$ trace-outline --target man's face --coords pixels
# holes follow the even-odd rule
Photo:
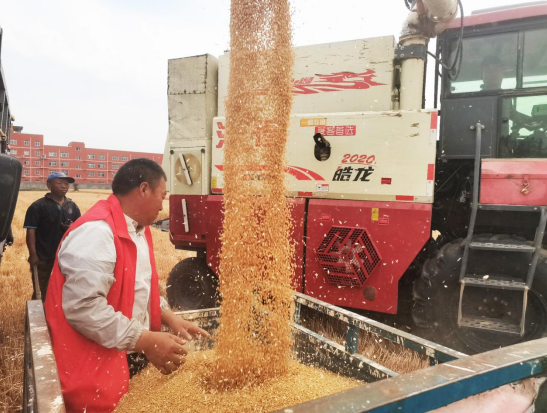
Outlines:
[[[153,224],[157,219],[159,212],[163,210],[163,202],[167,194],[165,181],[162,177],[155,187],[148,184],[141,192],[141,203],[138,223],[142,226],[147,226]]]
[[[47,186],[53,195],[60,197],[63,197],[68,192],[69,186],[69,182],[65,179],[60,178],[56,178],[51,181],[47,183]]]

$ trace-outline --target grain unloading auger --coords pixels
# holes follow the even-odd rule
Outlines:
[[[338,306],[397,316],[397,321],[419,329],[414,331],[435,341],[470,354],[545,336],[547,325],[547,261],[543,244],[547,199],[547,57],[537,51],[547,48],[547,4],[536,4],[488,10],[455,20],[457,1],[417,1],[406,20],[398,44],[393,36],[388,36],[295,48],[293,107],[287,150],[286,180],[294,224],[293,239],[296,245],[294,281],[297,291]],[[169,132],[163,166],[170,176],[170,236],[175,248],[195,251],[198,256],[181,261],[171,272],[167,292],[171,304],[188,310],[215,306],[222,220],[223,153],[225,133],[224,100],[227,95],[230,53],[217,58],[207,55],[169,60]],[[427,42],[436,33],[434,109],[424,109]],[[275,125],[257,124],[257,145],[264,145],[259,132]],[[249,171],[249,179],[261,179],[261,171]],[[443,112],[437,111],[439,96]]]

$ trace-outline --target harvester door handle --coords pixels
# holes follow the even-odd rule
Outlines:
[[[182,204],[183,220],[184,228],[186,233],[190,232],[189,231],[189,224],[188,217],[187,204],[185,199],[182,199]]]
[[[186,161],[183,155],[184,154],[179,154],[179,159],[184,172],[184,175],[186,179],[186,181],[188,185],[192,185],[193,182],[192,181],[189,171]]]

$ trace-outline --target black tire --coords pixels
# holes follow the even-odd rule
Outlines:
[[[418,329],[417,334],[435,342],[468,354],[473,354],[547,336],[547,251],[543,250],[539,258],[532,288],[529,292],[524,336],[469,328],[461,328],[457,326],[457,317],[460,289],[459,276],[463,252],[462,239],[443,246],[434,258],[427,260],[422,268],[421,277],[415,281],[413,288],[413,299],[412,318]],[[493,318],[518,324],[522,310],[523,292],[467,287],[464,296],[464,308],[474,312],[473,316]],[[525,277],[530,262],[531,254],[475,250],[470,257],[467,273],[499,275],[518,274]],[[484,234],[476,236],[472,240],[485,242],[510,239],[513,244],[532,244],[522,239],[505,235]]]
[[[209,268],[203,258],[199,257],[191,257],[179,262],[172,270],[169,275],[167,282],[167,298],[171,307],[177,308],[183,310],[191,310],[209,308],[215,307],[218,303],[218,280],[216,276]]]

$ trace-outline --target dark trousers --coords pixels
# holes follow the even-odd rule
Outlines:
[[[130,376],[130,379],[135,375],[141,371],[147,366],[149,362],[145,355],[140,353],[130,353],[132,354],[127,354],[127,358]]]
[[[55,260],[40,260],[37,266],[38,274],[38,279],[39,287],[41,294],[41,301],[45,302],[48,284]],[[33,288],[33,293],[32,300],[36,299],[36,289],[35,280],[32,268],[31,269]]]

